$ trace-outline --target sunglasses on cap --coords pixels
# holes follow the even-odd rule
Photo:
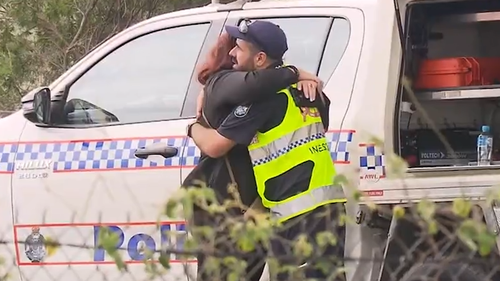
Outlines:
[[[249,26],[253,23],[251,20],[247,19],[243,19],[238,26],[238,31],[243,34],[250,40],[247,41],[249,41],[255,45],[260,51],[266,52],[265,48],[263,48],[263,44],[251,33],[248,33],[249,29]]]

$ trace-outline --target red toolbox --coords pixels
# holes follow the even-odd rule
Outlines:
[[[500,58],[475,58],[475,60],[479,63],[481,76],[483,80],[481,85],[487,85],[500,84]]]
[[[419,73],[414,85],[416,89],[430,89],[449,88],[469,86],[474,86],[500,84],[500,58],[485,58],[463,57],[457,58],[429,59],[422,61],[419,68]]]

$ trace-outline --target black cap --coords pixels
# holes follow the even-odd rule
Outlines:
[[[259,20],[251,22],[246,20],[243,20],[238,27],[234,26],[226,26],[225,28],[228,34],[233,37],[239,39],[250,42],[258,47],[272,58],[281,60],[288,48],[286,35],[280,27],[272,22]]]

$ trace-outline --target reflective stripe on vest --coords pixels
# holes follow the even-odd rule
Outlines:
[[[287,153],[297,147],[318,139],[325,137],[324,129],[322,123],[314,123],[309,125],[302,127],[297,130],[283,136],[264,146],[251,150],[250,149],[250,154],[253,166],[261,165],[269,162]]]
[[[275,205],[270,209],[271,215],[279,221],[284,220],[299,213],[303,213],[310,210],[314,209],[320,205],[324,205],[330,203],[335,203],[346,202],[346,199],[332,199],[326,202],[325,203],[325,198],[344,198],[344,193],[342,187],[330,185],[313,189],[309,192],[299,197]]]

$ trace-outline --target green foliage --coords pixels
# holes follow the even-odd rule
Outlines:
[[[453,212],[458,216],[462,218],[468,218],[472,210],[472,206],[469,202],[462,198],[456,198],[458,199],[454,200],[452,207],[453,208]]]
[[[72,0],[35,0],[31,1],[11,0],[0,0],[0,110],[14,110],[19,104],[20,98],[28,91],[36,86],[47,85],[71,66],[102,41],[130,26],[148,18],[176,10],[209,4],[208,0],[119,0],[109,1],[87,0],[76,1]]]
[[[491,253],[496,245],[496,236],[489,232],[485,224],[479,221],[477,221],[470,219],[466,219],[460,226],[457,231],[458,236],[470,249],[474,251],[478,251],[480,255],[485,256]]]
[[[118,269],[123,271],[127,271],[127,264],[123,260],[116,246],[118,244],[119,238],[118,234],[117,234],[106,227],[103,227],[99,232],[97,244],[98,247],[102,247],[115,262]]]
[[[436,205],[432,202],[425,199],[424,199],[419,202],[417,206],[417,210],[422,220],[423,225],[422,223],[421,225],[431,234],[436,234],[438,231],[438,226],[436,221],[434,217],[435,215],[436,209]]]
[[[439,218],[445,213],[454,221],[454,227],[446,231],[447,239],[459,248],[481,256],[490,255],[496,246],[496,236],[489,231],[482,219],[482,215],[478,216],[471,202],[465,198],[456,198],[445,204],[441,205],[424,198],[414,203],[393,206],[391,214],[399,220],[406,220],[415,224],[423,232],[417,236],[427,239],[425,244],[434,247],[442,243],[434,240],[443,229],[443,223]],[[213,249],[199,243],[197,239],[188,239],[190,247],[184,250],[192,253],[201,251],[209,255],[205,270],[217,280],[221,274],[220,269],[222,265],[230,266],[231,272],[227,280],[239,280],[243,277],[245,264],[244,260],[240,258],[238,253],[252,251],[258,243],[263,244],[267,248],[274,234],[274,229],[279,226],[268,215],[264,214],[256,219],[240,221],[235,221],[230,218],[221,227],[229,230],[229,235],[224,239],[235,241],[239,252],[227,252],[222,256],[209,256]],[[186,213],[185,209],[191,210],[187,214],[192,215],[192,206],[193,202],[214,213],[224,213],[228,208],[236,206],[241,203],[238,199],[228,200],[222,204],[216,203],[213,191],[201,183],[202,188],[193,188],[183,189],[166,203],[165,213],[172,217],[178,217]],[[301,259],[312,258],[318,258],[316,247],[303,235],[290,242],[293,247],[293,256]],[[271,277],[280,272],[286,271],[295,276],[297,280],[303,280],[303,268],[291,266],[280,266],[275,258],[271,256],[267,260]],[[321,248],[339,243],[335,232],[323,232],[316,236],[315,244]],[[332,276],[346,271],[344,267],[331,267],[336,261],[334,256],[327,259],[321,259],[317,266],[325,270]],[[197,227],[191,226],[190,230],[197,237],[203,237],[207,241],[215,241],[214,229],[207,227]],[[378,205],[367,201],[361,197],[354,196],[356,200],[363,201],[371,207],[383,213],[385,205]],[[349,184],[347,176],[340,175],[336,177],[335,182],[344,186]],[[337,218],[337,224],[352,223],[347,218]],[[393,164],[398,166],[401,160],[394,156]],[[496,200],[492,192],[489,202]],[[454,255],[448,255],[445,259],[452,259]],[[428,258],[434,258],[431,251]],[[435,253],[442,251],[437,248]],[[394,239],[404,239],[399,236]],[[355,190],[355,194],[361,193]]]
[[[404,217],[406,213],[405,210],[402,206],[395,206],[393,209],[393,216],[397,219],[405,218]]]

